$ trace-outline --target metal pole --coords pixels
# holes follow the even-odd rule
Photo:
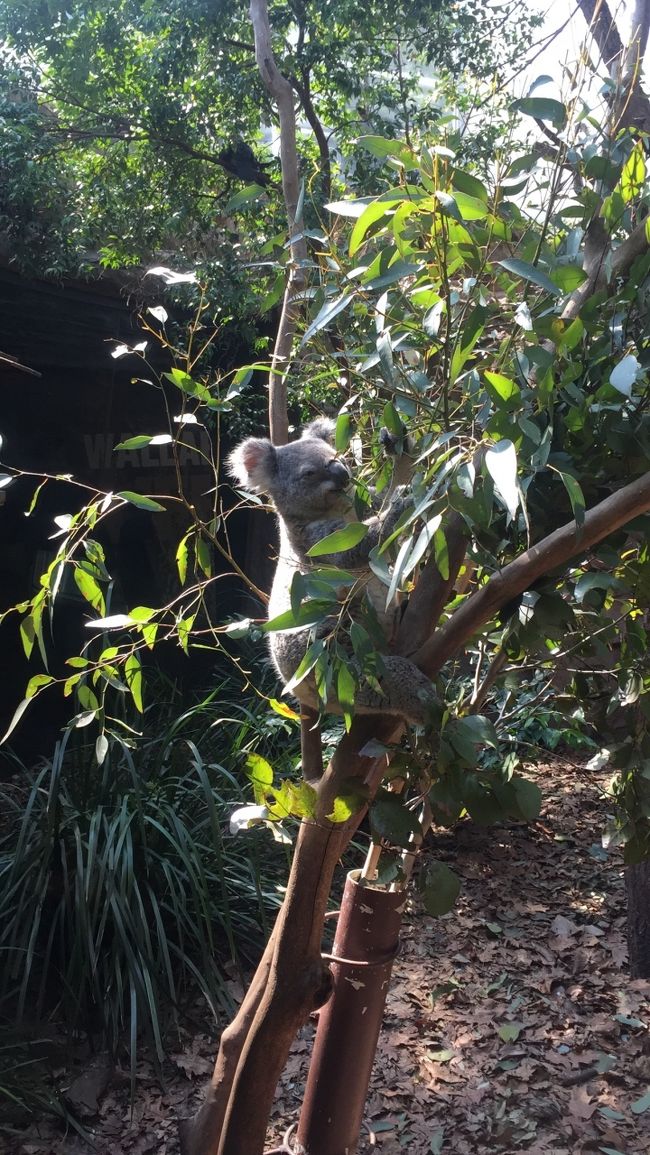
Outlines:
[[[402,915],[406,901],[405,893],[380,889],[362,880],[356,870],[347,876],[331,959],[334,988],[331,998],[319,1013],[319,1020],[294,1150],[297,1155],[353,1155],[357,1148],[363,1113],[394,958],[397,952]]]

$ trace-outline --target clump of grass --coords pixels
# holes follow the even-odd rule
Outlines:
[[[159,1060],[164,1056],[166,1032],[178,1025],[180,1013],[201,991],[217,1021],[233,1011],[227,977],[259,953],[272,909],[279,905],[287,865],[284,851],[262,830],[240,840],[227,834],[228,814],[247,797],[246,780],[241,768],[246,750],[261,747],[266,756],[278,746],[279,724],[226,697],[230,688],[226,683],[197,706],[176,714],[173,704],[150,711],[143,738],[124,743],[113,738],[101,767],[97,765],[92,746],[79,742],[79,731],[65,734],[52,756],[31,773],[24,768],[9,782],[0,785],[0,996],[18,1022],[58,1011],[70,1028],[100,1036],[113,1051],[126,1035],[133,1065],[142,1032],[153,1042]],[[291,747],[282,733],[284,750]]]

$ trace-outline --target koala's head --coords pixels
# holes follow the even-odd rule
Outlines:
[[[306,520],[336,510],[350,481],[350,474],[344,463],[338,458],[332,442],[334,423],[320,417],[305,428],[299,440],[277,448],[267,438],[246,438],[230,455],[227,463],[229,471],[238,484],[249,490],[270,495],[280,515]]]

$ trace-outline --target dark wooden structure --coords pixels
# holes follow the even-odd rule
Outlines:
[[[111,350],[121,343],[131,346],[144,339],[138,316],[148,304],[160,303],[162,282],[152,277],[127,279],[113,275],[88,281],[59,282],[24,278],[9,267],[0,267],[0,359],[2,462],[36,474],[68,474],[101,491],[131,490],[156,496],[176,493],[175,469],[169,446],[148,446],[137,451],[114,452],[114,446],[131,435],[165,433],[168,428],[162,390],[134,379],[152,377],[138,356],[111,357]],[[100,534],[109,558],[109,569],[118,576],[113,596],[112,613],[137,604],[162,605],[172,585],[177,589],[174,558],[178,542],[187,525],[186,512],[170,505],[171,512],[161,516],[129,507],[109,519]],[[31,595],[56,549],[54,516],[74,512],[89,496],[63,482],[48,482],[31,517],[24,516],[37,481],[23,478],[0,492],[0,611]],[[0,644],[5,675],[0,684],[0,728],[3,733],[28,679],[41,666],[25,662],[14,614],[0,628]],[[71,707],[57,691],[38,702],[37,723],[21,728],[14,741],[21,755],[28,758],[48,752]],[[84,643],[83,621],[93,613],[79,598],[73,583],[69,583],[56,614],[55,652],[62,662]],[[215,481],[201,454],[188,447],[180,461],[189,498],[199,505]],[[219,610],[235,612],[239,598],[237,582],[218,582]],[[229,527],[242,563],[246,556],[247,518],[235,518]],[[157,373],[170,367],[168,355],[152,340],[146,354]],[[183,440],[200,445],[199,432],[188,426]],[[181,399],[170,384],[171,407]],[[242,347],[240,364],[245,362],[250,352]]]

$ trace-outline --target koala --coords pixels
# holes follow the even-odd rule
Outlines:
[[[369,552],[391,534],[402,514],[413,502],[405,486],[393,490],[388,505],[364,521],[368,531],[362,542],[347,550],[311,560],[307,551],[320,540],[356,520],[348,490],[352,479],[347,465],[338,456],[332,443],[334,423],[320,417],[307,426],[298,440],[276,448],[269,439],[248,437],[235,448],[227,462],[230,474],[240,486],[254,492],[267,494],[272,500],[278,517],[280,534],[279,555],[268,610],[270,620],[291,608],[291,585],[295,572],[305,573],[316,567],[328,564],[352,573],[376,608],[388,646],[395,626],[396,608],[385,611],[386,590],[369,568]],[[354,705],[355,713],[395,714],[414,724],[424,724],[436,699],[432,683],[408,658],[388,653],[382,656],[381,691],[361,679]],[[271,633],[270,649],[276,669],[285,683],[292,678],[309,645],[312,627]],[[315,710],[320,707],[314,681],[307,675],[294,690],[301,703]],[[342,712],[335,699],[326,705],[333,713]],[[330,632],[325,625],[320,633]]]

